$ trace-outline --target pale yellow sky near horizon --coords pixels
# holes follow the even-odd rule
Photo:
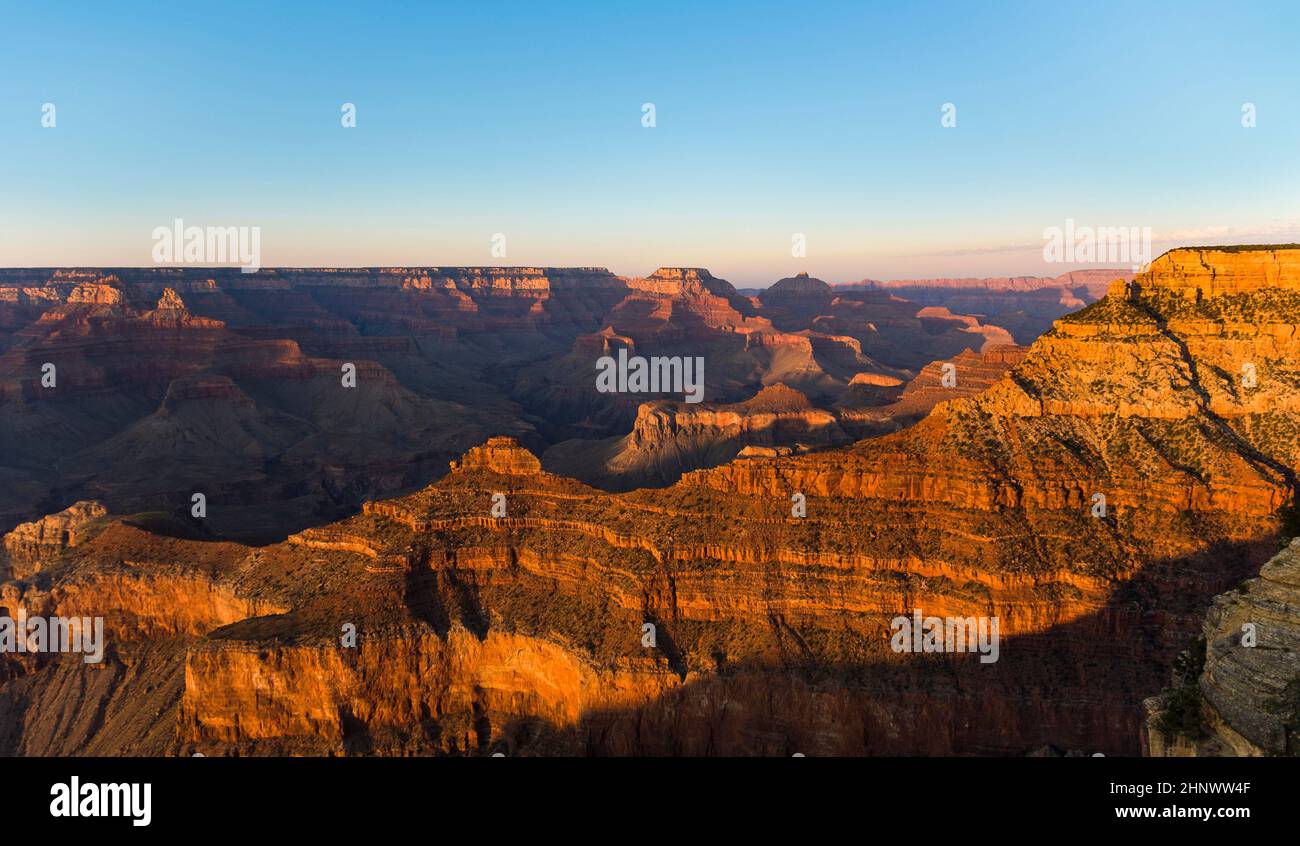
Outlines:
[[[319,226],[309,231],[291,223],[277,221],[260,227],[261,267],[491,266],[604,267],[622,276],[647,276],[659,267],[702,267],[739,287],[763,287],[800,271],[832,283],[880,280],[971,277],[1054,276],[1078,269],[1124,267],[1119,261],[1047,262],[1042,245],[1025,238],[1013,245],[954,244],[951,249],[928,249],[921,243],[867,244],[861,249],[845,248],[844,233],[808,233],[806,257],[791,256],[789,235],[755,231],[740,233],[727,247],[685,239],[682,245],[601,241],[589,243],[583,235],[549,238],[527,232],[507,236],[506,256],[492,255],[492,232],[474,240],[443,231],[434,237],[415,229],[387,232],[382,243],[349,235],[348,230]],[[57,238],[59,228],[30,223],[0,239],[0,267],[153,267],[151,228],[121,220],[109,228],[79,228],[82,234],[75,239]],[[1150,259],[1174,247],[1212,244],[1291,243],[1300,240],[1300,224],[1286,222],[1240,227],[1207,227],[1163,230],[1152,234]]]

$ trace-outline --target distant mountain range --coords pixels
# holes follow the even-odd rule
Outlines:
[[[910,382],[933,363],[1015,341],[1012,332],[989,317],[911,301],[879,290],[835,288],[805,276],[781,281],[752,298],[700,268],[664,268],[645,278],[623,278],[600,268],[467,268],[269,269],[245,275],[236,268],[0,269],[0,479],[0,531],[89,498],[120,512],[182,509],[195,490],[217,505],[207,525],[223,537],[272,541],[298,529],[352,513],[366,499],[416,489],[443,474],[448,461],[491,435],[512,435],[539,453],[556,448],[546,461],[613,489],[672,482],[684,471],[727,461],[749,445],[804,449],[888,430],[929,410]],[[621,349],[634,356],[699,357],[704,363],[704,400],[683,433],[648,432],[650,409],[673,403],[673,394],[599,393],[595,385],[596,361]],[[835,421],[831,427],[801,424],[788,414],[769,425],[713,426],[701,412],[749,402],[765,388],[779,385],[806,398],[809,411]],[[1003,311],[1007,325],[1042,324],[1068,310],[1064,302],[1044,300],[1033,312]],[[612,441],[635,435],[640,449],[620,458]],[[975,369],[958,390],[983,388],[988,378]],[[342,388],[342,370],[354,366],[356,387]],[[45,366],[53,367],[54,387],[44,386]]]

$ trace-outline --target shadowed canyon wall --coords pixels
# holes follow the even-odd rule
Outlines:
[[[669,486],[612,493],[550,471],[518,438],[496,435],[462,454],[439,481],[397,498],[367,500],[359,513],[259,547],[219,541],[155,516],[111,517],[88,505],[12,535],[24,575],[3,585],[0,605],[105,615],[113,644],[103,666],[79,664],[75,656],[6,658],[0,695],[6,751],[40,755],[68,748],[56,715],[96,707],[106,719],[73,732],[81,749],[188,754],[846,754],[1028,754],[1044,748],[1137,755],[1143,747],[1146,699],[1166,686],[1171,663],[1199,628],[1213,597],[1255,574],[1276,551],[1280,511],[1294,495],[1300,455],[1300,250],[1186,251],[1167,253],[1133,281],[1117,280],[1103,299],[1064,318],[1026,350],[973,353],[953,360],[955,383],[917,383],[934,398],[924,419],[895,432],[800,452],[762,443],[726,463],[690,470]],[[634,285],[626,319],[601,338],[645,345],[673,323],[654,316],[683,291],[698,303],[680,330],[712,326],[780,341],[782,332],[723,282],[681,270]],[[891,619],[919,610],[926,615],[999,619],[998,661],[974,653],[912,654],[891,649]],[[806,410],[819,388],[785,379],[761,397],[754,422],[724,406],[697,410],[726,430]],[[613,456],[635,454],[650,430],[696,439],[691,411],[655,406]],[[881,407],[906,398],[905,380],[881,370],[856,387],[892,389]],[[805,320],[787,297],[783,319]],[[817,286],[802,281],[787,288],[819,296]]]
[[[99,501],[115,513],[184,512],[196,490],[218,505],[204,525],[217,536],[262,543],[354,513],[365,500],[416,490],[443,475],[450,460],[492,435],[511,435],[539,453],[562,442],[570,464],[605,467],[584,477],[615,490],[672,482],[684,471],[727,461],[749,443],[792,447],[806,439],[796,420],[753,437],[697,419],[691,439],[668,438],[651,460],[613,460],[609,443],[629,435],[652,404],[683,400],[682,394],[601,394],[595,385],[595,363],[605,354],[703,357],[705,399],[719,406],[750,402],[767,387],[784,386],[808,396],[810,408],[826,413],[835,404],[870,410],[873,423],[851,435],[880,431],[903,387],[930,363],[1011,339],[1005,331],[968,315],[929,312],[898,297],[856,291],[825,300],[772,301],[771,309],[700,268],[664,268],[646,278],[617,277],[602,268],[474,268],[268,269],[246,274],[235,268],[0,269],[0,481],[0,531],[42,518],[81,501]],[[899,390],[864,391],[862,379],[881,381]],[[812,443],[827,446],[844,439],[829,432]],[[351,387],[342,391],[347,367],[355,370]]]

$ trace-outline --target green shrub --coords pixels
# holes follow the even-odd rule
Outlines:
[[[1173,661],[1173,686],[1165,693],[1165,709],[1158,721],[1158,727],[1167,740],[1179,736],[1194,740],[1203,739],[1207,733],[1198,681],[1204,668],[1206,643],[1204,637],[1197,637],[1190,642],[1188,648]]]
[[[1281,543],[1284,547],[1293,539],[1300,536],[1300,497],[1293,495],[1290,501],[1279,510],[1278,514],[1280,521],[1280,537]]]

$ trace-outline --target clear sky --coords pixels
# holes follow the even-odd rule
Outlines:
[[[642,275],[661,265],[700,265],[740,285],[761,285],[803,269],[830,281],[951,275],[1054,274],[1067,268],[1042,261],[1043,229],[1064,224],[1152,227],[1156,251],[1175,244],[1300,240],[1300,3],[762,3],[605,2],[587,3],[11,3],[0,8],[0,266],[149,265],[152,229],[181,217],[187,224],[260,226],[263,265],[603,265],[618,273]],[[355,103],[357,127],[342,128],[340,108]],[[506,235],[507,258],[490,255],[494,233]],[[807,257],[790,256],[794,232],[806,236]],[[944,103],[956,106],[956,127],[940,125]],[[655,127],[642,126],[642,103],[655,103]],[[44,103],[55,104],[56,127],[41,126]],[[1241,126],[1244,103],[1255,104],[1256,127]]]

